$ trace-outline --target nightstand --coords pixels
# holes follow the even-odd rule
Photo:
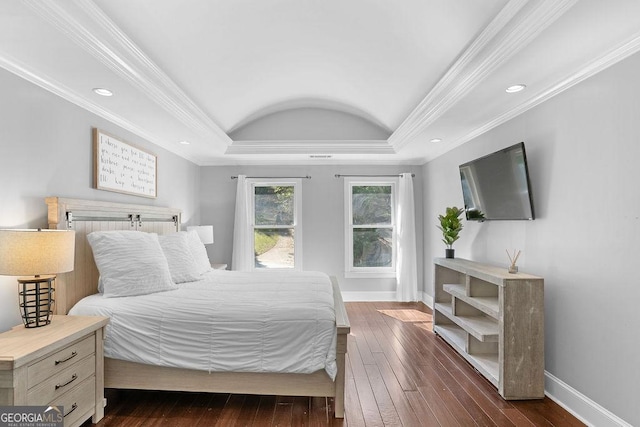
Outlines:
[[[105,317],[93,316],[53,316],[51,323],[47,326],[36,328],[26,328],[20,325],[0,335],[0,406],[64,406],[64,426],[79,426],[90,417],[95,424],[104,417],[104,407],[106,403],[104,396],[103,331],[109,320]]]
[[[212,266],[213,269],[222,270],[226,270],[228,266],[226,263],[216,263],[212,264]]]

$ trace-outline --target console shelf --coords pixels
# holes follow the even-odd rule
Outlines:
[[[499,335],[498,322],[494,319],[484,316],[471,316],[457,315],[453,314],[453,308],[451,303],[436,303],[436,310],[443,314],[457,325],[482,342],[498,342]]]
[[[453,295],[490,316],[497,319],[499,315],[499,301],[497,297],[473,297],[466,295],[465,285],[445,284],[442,288],[449,294]]]
[[[504,399],[536,399],[544,397],[544,279],[524,273],[511,274],[505,269],[461,259],[449,259],[439,258],[435,261],[434,302],[434,331],[458,352],[497,388]]]

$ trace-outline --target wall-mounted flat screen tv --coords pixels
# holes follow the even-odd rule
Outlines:
[[[488,220],[531,220],[535,218],[524,141],[459,166],[465,209],[467,220],[483,221]]]

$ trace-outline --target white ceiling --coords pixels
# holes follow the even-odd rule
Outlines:
[[[0,0],[0,66],[168,150],[201,165],[234,164],[332,163],[367,164],[422,164],[500,124],[624,58],[640,50],[640,1],[630,0],[190,0]],[[516,94],[506,94],[505,87],[524,82],[528,89]],[[91,92],[96,87],[108,87],[115,95],[106,99]]]

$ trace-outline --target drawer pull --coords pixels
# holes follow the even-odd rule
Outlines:
[[[70,356],[65,359],[55,361],[55,365],[57,365],[63,363],[72,359],[77,356],[77,352],[75,351],[73,351]]]
[[[67,417],[69,415],[74,411],[76,410],[78,406],[77,403],[74,403],[71,408],[67,413],[63,415],[63,417]]]
[[[73,374],[71,379],[65,383],[63,384],[59,384],[55,385],[55,390],[57,390],[70,384],[75,381],[78,377],[77,374]]]

